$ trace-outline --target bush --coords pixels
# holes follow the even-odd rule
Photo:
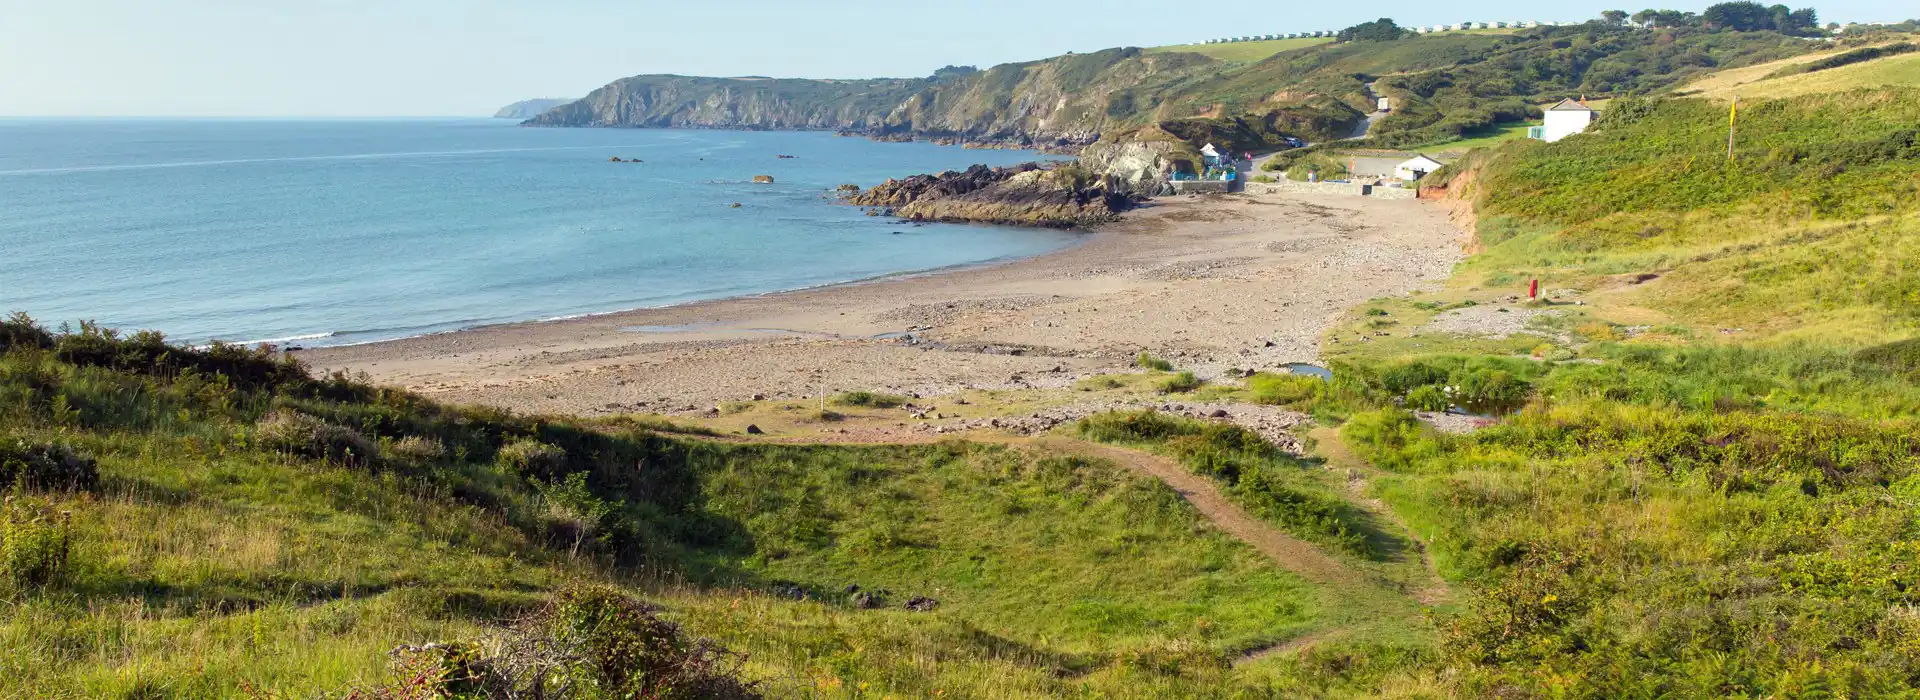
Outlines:
[[[436,462],[447,457],[448,451],[444,443],[432,437],[416,436],[408,436],[394,442],[387,450],[388,454],[421,463]]]
[[[1477,412],[1490,414],[1510,412],[1519,408],[1527,402],[1532,390],[1530,385],[1506,370],[1478,368],[1455,371],[1451,378],[1457,403],[1466,408]]]
[[[90,490],[98,487],[99,479],[97,465],[92,458],[63,445],[30,443],[20,440],[10,443],[0,442],[0,491],[18,485],[31,489],[67,489]]]
[[[70,565],[71,547],[70,511],[55,512],[44,502],[18,495],[8,495],[0,505],[0,578],[14,588],[40,588],[56,583]]]
[[[610,588],[582,586],[562,590],[543,610],[513,626],[497,644],[434,644],[396,649],[397,681],[365,695],[376,698],[520,698],[555,697],[601,699],[647,698],[653,700],[734,700],[760,697],[755,684],[740,679],[743,657],[708,639],[688,637],[677,625],[659,617],[659,608]]]
[[[15,313],[0,323],[0,354],[16,348],[51,349],[54,345],[55,339],[50,333],[41,328],[26,313]]]
[[[1418,388],[1425,386],[1445,385],[1450,374],[1447,370],[1419,360],[1391,365],[1381,370],[1379,376],[1382,388],[1395,395],[1406,395]]]
[[[350,465],[365,465],[374,463],[379,458],[379,448],[374,442],[355,430],[329,423],[319,418],[282,407],[271,412],[255,425],[254,436],[263,445],[278,451]]]
[[[567,453],[559,447],[532,439],[520,439],[505,445],[499,449],[497,456],[500,462],[523,474],[540,475],[558,475],[566,470],[568,459]]]
[[[1446,411],[1451,405],[1451,401],[1442,388],[1430,385],[1417,387],[1407,394],[1405,404],[1408,409],[1426,411]]]
[[[1302,375],[1259,373],[1247,379],[1246,383],[1251,394],[1253,402],[1267,405],[1294,406],[1317,400],[1325,396],[1328,388],[1327,382],[1316,377]]]
[[[1136,359],[1135,364],[1140,368],[1157,371],[1172,371],[1174,367],[1171,362],[1156,357],[1146,352],[1142,352]]]
[[[1159,383],[1158,388],[1161,393],[1183,393],[1193,391],[1205,383],[1190,371],[1183,371],[1164,379]]]
[[[897,408],[905,405],[909,401],[902,396],[862,391],[856,391],[839,394],[832,399],[832,404],[851,407],[888,408]]]

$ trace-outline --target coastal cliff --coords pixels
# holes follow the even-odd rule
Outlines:
[[[513,103],[502,108],[494,114],[494,118],[513,119],[527,119],[535,117],[553,108],[574,101],[570,98],[536,98]]]
[[[850,204],[886,209],[896,216],[915,221],[970,222],[1063,228],[1087,226],[1112,221],[1121,212],[1133,206],[1134,198],[1113,188],[1106,181],[1072,165],[1050,169],[1031,163],[1002,169],[978,165],[965,170],[893,180],[847,197]]]
[[[1204,55],[1188,53],[1149,53],[1137,48],[1120,48],[989,68],[948,67],[927,78],[847,80],[776,79],[759,77],[713,78],[645,74],[615,81],[578,101],[528,119],[528,126],[833,130],[888,140],[923,140],[991,147],[1020,147],[1072,153],[1099,140],[1104,133],[1223,110],[1238,112],[1273,102],[1265,93],[1224,99],[1204,89],[1190,95],[1194,86],[1213,81],[1227,64]]]

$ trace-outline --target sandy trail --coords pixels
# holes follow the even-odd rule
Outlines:
[[[1076,378],[1124,369],[1138,352],[1151,351],[1205,377],[1317,358],[1321,337],[1344,312],[1367,300],[1437,284],[1460,257],[1457,235],[1442,210],[1419,202],[1304,195],[1235,196],[1200,199],[1162,199],[1061,253],[995,266],[780,294],[551,322],[502,326],[377,344],[303,351],[314,367],[366,373],[376,382],[405,386],[441,400],[495,405],[522,411],[589,415],[619,413],[692,413],[726,401],[763,397],[785,399],[859,389],[932,396],[968,389],[1068,387]]]

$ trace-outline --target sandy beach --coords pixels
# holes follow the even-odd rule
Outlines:
[[[1423,202],[1309,195],[1234,196],[1158,200],[1087,236],[1085,243],[1055,254],[997,265],[756,297],[731,299],[549,322],[507,325],[373,344],[302,351],[315,369],[364,372],[377,382],[404,386],[439,399],[545,413],[692,413],[726,401],[795,398],[863,389],[930,396],[965,390],[1065,386],[1082,377],[1125,369],[1144,350],[1206,377],[1317,359],[1321,338],[1341,315],[1363,301],[1436,285],[1461,257],[1460,235],[1441,208]]]

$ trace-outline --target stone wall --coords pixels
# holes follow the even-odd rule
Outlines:
[[[1231,191],[1232,182],[1217,180],[1183,180],[1172,182],[1173,191],[1177,194],[1227,193]]]
[[[1249,182],[1246,187],[1246,192],[1250,194],[1277,194],[1284,193],[1329,194],[1356,196],[1370,196],[1382,199],[1414,199],[1417,193],[1415,189],[1374,186],[1351,183],[1278,181],[1271,183]]]

